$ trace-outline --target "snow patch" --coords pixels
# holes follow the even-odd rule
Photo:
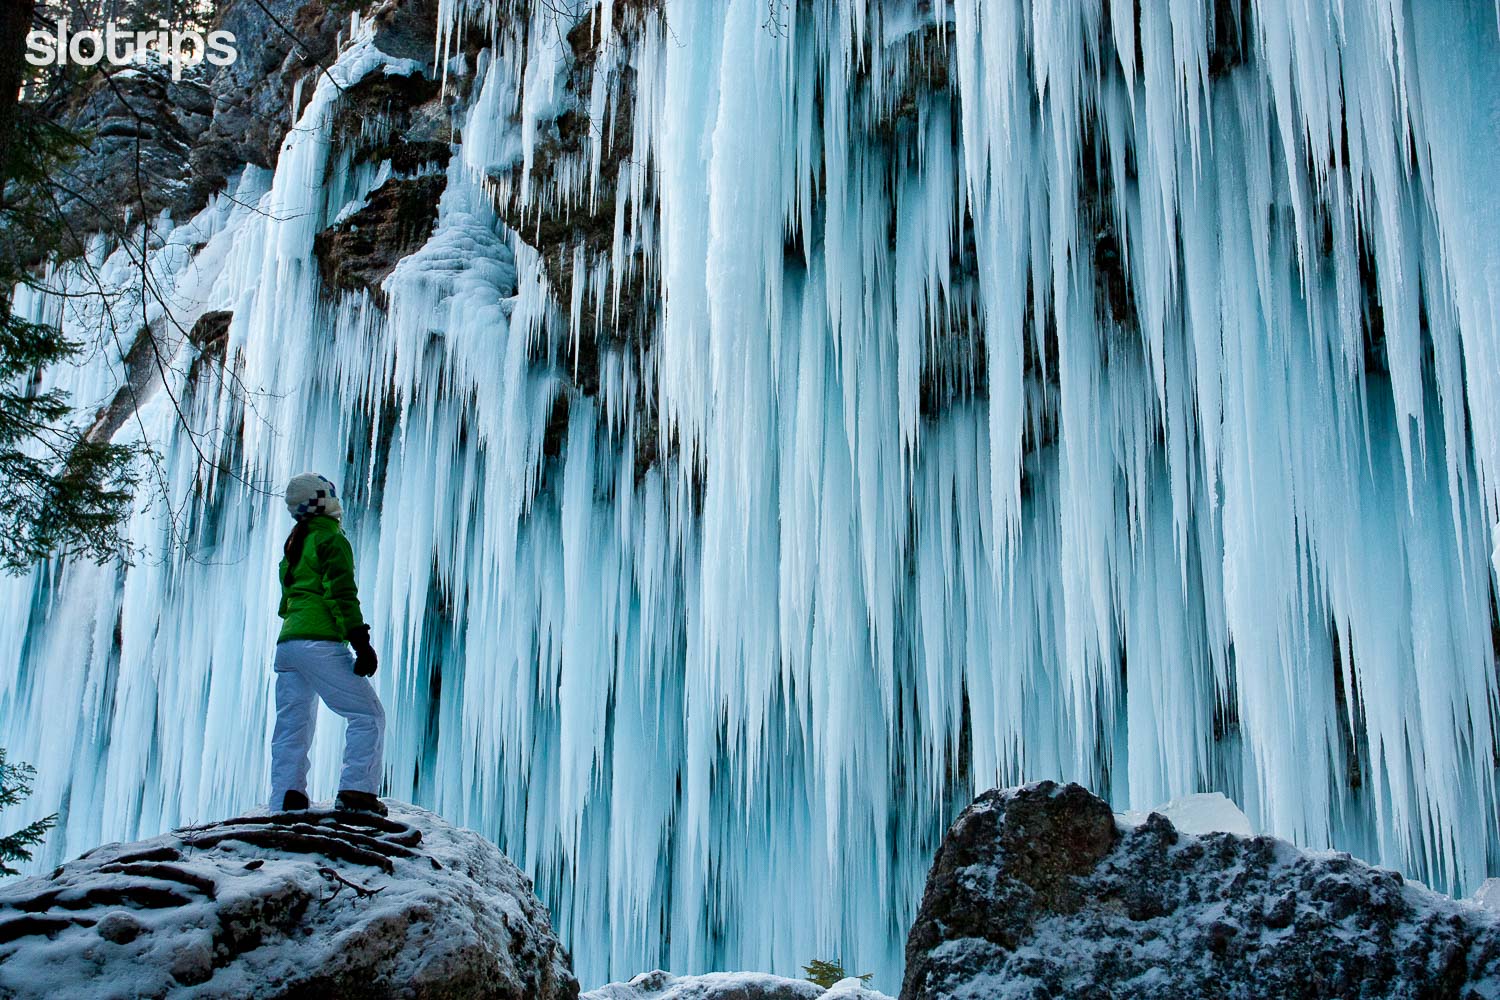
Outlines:
[[[726,972],[680,977],[658,970],[636,976],[628,982],[610,984],[582,995],[578,1000],[892,1000],[888,996],[868,988],[860,979],[852,977],[842,980],[827,990],[805,980],[785,978],[761,973]]]
[[[1500,878],[1489,878],[1484,881],[1468,899],[1489,910],[1500,912]]]
[[[1247,816],[1235,803],[1222,793],[1210,792],[1187,795],[1150,810],[1124,812],[1117,815],[1119,821],[1132,827],[1140,826],[1151,813],[1158,813],[1166,817],[1179,831],[1194,835],[1222,832],[1245,837],[1253,836],[1255,832]]]

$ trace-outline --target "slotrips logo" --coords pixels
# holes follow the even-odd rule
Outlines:
[[[228,66],[239,58],[234,33],[224,30],[215,30],[205,33],[192,28],[174,29],[165,21],[159,22],[160,30],[126,31],[111,21],[101,30],[92,29],[70,33],[68,19],[60,19],[54,31],[35,29],[27,34],[27,62],[36,67],[67,65],[93,66],[103,62],[112,66],[125,66],[157,59],[170,65],[173,79],[180,80],[184,70],[206,61],[211,65]]]

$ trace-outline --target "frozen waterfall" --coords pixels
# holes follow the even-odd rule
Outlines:
[[[82,403],[106,402],[122,383],[123,335],[148,322],[169,356],[117,436],[150,441],[129,566],[49,565],[0,586],[0,743],[40,772],[29,811],[63,813],[40,867],[97,844],[231,814],[266,795],[277,553],[288,524],[276,491],[289,473],[316,468],[341,481],[389,717],[387,789],[491,835],[535,877],[586,986],[653,968],[795,970],[835,954],[890,990],[936,839],[975,790],[1043,776],[1081,780],[1124,810],[1220,790],[1264,830],[1310,846],[1333,845],[1457,891],[1499,872],[1496,619],[1490,530],[1500,514],[1500,27],[1492,0],[1036,0],[600,1],[576,25],[524,0],[441,0],[437,67],[451,95],[455,140],[433,235],[383,282],[384,300],[321,289],[313,237],[394,175],[391,163],[355,161],[334,128],[344,90],[370,73],[413,73],[360,27],[289,133],[274,175],[250,166],[194,220],[153,219],[133,245],[107,245],[56,272],[68,294],[23,303],[100,347],[94,363],[59,376]],[[213,311],[231,312],[222,369],[184,331]],[[331,793],[340,733],[325,716],[315,759],[316,790]],[[604,220],[575,244],[547,243],[548,219]]]

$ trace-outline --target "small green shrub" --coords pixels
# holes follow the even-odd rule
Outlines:
[[[840,961],[827,961],[814,959],[802,968],[807,980],[825,989],[830,988],[838,982],[850,977]],[[854,977],[866,982],[873,977],[872,973],[858,975]]]

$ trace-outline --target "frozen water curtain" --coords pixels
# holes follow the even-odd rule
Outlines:
[[[1463,891],[1498,868],[1494,539],[1500,491],[1500,27],[1492,0],[873,0],[547,3],[441,0],[434,74],[448,90],[453,135],[432,234],[371,295],[321,288],[312,242],[400,169],[348,156],[335,127],[343,89],[369,74],[414,73],[359,31],[298,118],[274,173],[249,168],[195,220],[158,220],[147,309],[179,361],[117,433],[156,445],[158,489],[142,491],[133,566],[52,565],[6,584],[0,608],[0,742],[40,771],[34,809],[64,813],[43,865],[99,843],[229,814],[264,797],[276,552],[287,523],[273,492],[289,473],[318,468],[342,483],[390,719],[387,791],[487,833],[534,875],[587,985],[653,968],[779,970],[828,954],[897,983],[903,941],[937,837],[975,790],[1048,776],[1082,781],[1124,810],[1222,789],[1264,830],[1309,846],[1336,846]],[[81,298],[29,302],[79,335],[99,337],[105,306]],[[67,383],[85,400],[115,392],[121,355],[107,351]],[[174,331],[212,311],[230,315],[220,362]],[[99,243],[93,271],[129,290],[141,273],[128,251]],[[331,781],[338,732],[325,721],[314,772]],[[57,278],[81,293],[87,281],[76,263]]]

